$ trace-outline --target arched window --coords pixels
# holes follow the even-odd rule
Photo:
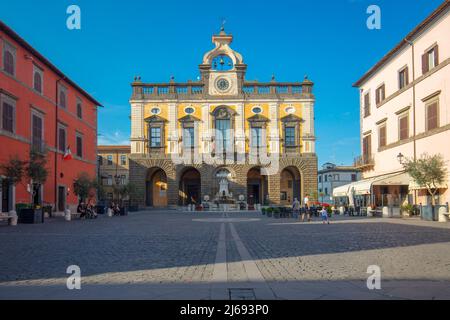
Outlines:
[[[14,59],[15,61],[14,54],[9,50],[5,50],[4,55],[4,71],[11,75],[15,75],[15,64]]]
[[[34,73],[34,88],[37,92],[42,93],[42,74],[37,70],[35,70]]]
[[[228,56],[224,54],[223,54],[216,56],[212,61],[212,66],[213,70],[220,71],[227,71],[232,70],[234,66],[233,64],[233,60]]]

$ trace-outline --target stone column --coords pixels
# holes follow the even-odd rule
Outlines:
[[[210,119],[209,104],[203,104],[202,107],[202,118],[201,137],[201,141],[203,145],[202,148],[203,153],[208,154],[210,154],[212,150],[211,149],[211,128]]]
[[[168,121],[169,121],[168,125],[168,129],[169,133],[168,135],[169,149],[169,153],[175,154],[179,154],[179,139],[177,122],[178,118],[177,105],[174,103],[169,103],[168,108]]]
[[[280,178],[280,173],[279,173],[268,176],[268,186],[269,204],[272,205],[279,205],[281,201],[280,196],[280,182],[281,176]]]
[[[235,131],[235,135],[236,145],[235,149],[238,154],[245,154],[245,114],[244,103],[238,103],[236,106],[237,116],[236,114],[235,123],[236,126]]]
[[[302,152],[315,153],[315,139],[314,116],[314,106],[313,102],[305,102],[303,105],[303,109],[302,116],[304,120],[303,127],[303,136],[305,141]],[[308,150],[306,150],[306,145],[308,145]]]
[[[144,139],[145,135],[144,132],[145,128],[144,123],[144,103],[132,103],[131,106],[131,153],[144,153],[142,142],[140,140]]]
[[[268,128],[269,132],[269,134],[270,153],[274,153],[276,154],[280,153],[280,145],[279,122],[279,107],[278,103],[270,103],[269,107],[269,111],[270,127]]]
[[[174,207],[178,206],[179,194],[179,183],[177,179],[177,172],[175,167],[171,168],[173,169],[167,170],[166,174],[167,178],[167,196],[168,206],[170,207]]]
[[[145,200],[146,194],[146,185],[147,167],[143,164],[132,158],[129,158],[129,180],[135,187],[136,191],[136,195],[134,201],[140,206],[146,206]]]

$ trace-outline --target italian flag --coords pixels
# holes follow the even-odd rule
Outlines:
[[[70,145],[65,152],[64,157],[63,155],[63,160],[71,160],[72,158],[72,154],[70,149]]]

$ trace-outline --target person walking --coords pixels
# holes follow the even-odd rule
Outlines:
[[[320,211],[322,219],[323,224],[330,224],[329,217],[328,218],[328,213],[325,207],[323,207],[321,211]]]
[[[294,198],[294,201],[292,207],[295,220],[296,219],[298,219],[300,214],[301,205],[297,198]]]

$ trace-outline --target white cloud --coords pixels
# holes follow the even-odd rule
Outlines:
[[[101,134],[98,137],[98,145],[129,145],[130,143],[129,137],[127,136],[123,133],[119,131],[115,131],[114,133],[110,134],[109,133]]]

